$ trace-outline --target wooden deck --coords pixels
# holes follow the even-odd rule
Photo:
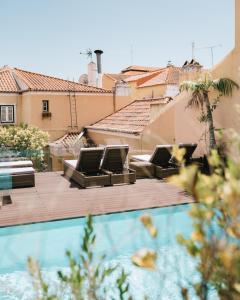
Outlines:
[[[174,205],[192,202],[191,198],[187,196],[176,187],[156,179],[144,179],[138,180],[134,185],[120,185],[108,187],[98,187],[83,189],[80,188],[63,177],[61,172],[51,172],[47,173],[36,173],[36,187],[32,188],[16,189],[8,191],[12,197],[12,204],[4,206],[0,209],[0,227],[14,225],[56,220],[85,216],[89,214],[94,215],[125,211],[142,209]],[[7,191],[0,191],[6,195]]]

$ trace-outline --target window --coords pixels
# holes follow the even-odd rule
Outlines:
[[[0,123],[14,123],[14,105],[0,105]]]
[[[43,100],[42,103],[42,111],[45,112],[49,112],[49,101],[47,100]]]

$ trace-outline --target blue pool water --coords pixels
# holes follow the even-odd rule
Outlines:
[[[187,214],[189,208],[188,204],[180,206],[120,213],[94,217],[94,227],[97,235],[95,256],[106,254],[106,262],[120,263],[130,274],[131,291],[134,295],[136,300],[142,300],[144,294],[149,296],[151,300],[167,299],[172,300],[181,299],[178,286],[184,283],[186,278],[195,278],[194,263],[182,247],[178,245],[175,238],[177,233],[182,233],[186,237],[190,235],[192,228],[191,221]],[[64,250],[68,249],[77,255],[85,222],[84,218],[34,224],[0,229],[0,300],[32,300],[32,294],[31,283],[26,270],[26,262],[28,255],[40,261],[45,275],[55,281],[55,270],[68,268]],[[131,256],[141,248],[158,249],[158,272],[145,271],[133,266],[131,262]],[[158,236],[156,240],[151,239],[139,220],[139,216],[146,213],[150,214],[159,230]]]

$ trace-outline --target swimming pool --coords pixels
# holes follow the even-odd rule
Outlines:
[[[189,237],[192,228],[191,221],[187,214],[189,205],[171,207],[112,214],[94,217],[94,227],[97,235],[95,256],[106,254],[106,261],[120,263],[131,274],[129,278],[132,290],[136,300],[143,299],[144,294],[149,296],[151,300],[167,299],[172,300],[181,299],[178,286],[184,282],[184,278],[195,278],[194,263],[186,254],[184,249],[178,245],[175,238],[177,233],[181,233]],[[74,219],[4,228],[0,229],[0,300],[32,300],[32,293],[30,279],[26,271],[26,258],[31,256],[39,261],[45,273],[50,278],[55,278],[55,270],[67,268],[67,260],[65,254],[66,249],[71,250],[73,254],[78,254],[80,239],[85,222],[84,218]],[[142,270],[132,265],[131,260],[132,254],[142,248],[158,248],[158,258],[159,273]],[[151,215],[159,230],[158,236],[155,241],[151,239],[139,221],[139,217],[146,212]]]

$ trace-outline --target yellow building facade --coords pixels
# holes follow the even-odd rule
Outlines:
[[[5,67],[0,70],[0,126],[24,123],[36,126],[49,133],[51,141],[56,140],[68,132],[76,131],[80,131],[86,126],[96,122],[101,119],[114,112],[114,109],[123,107],[131,101],[130,97],[113,95],[112,91],[84,85],[36,73]]]

